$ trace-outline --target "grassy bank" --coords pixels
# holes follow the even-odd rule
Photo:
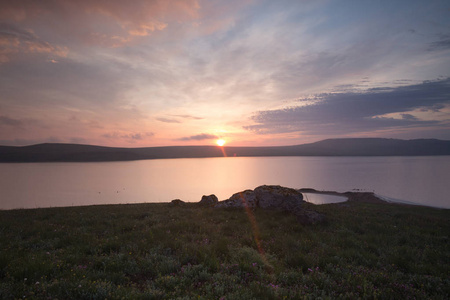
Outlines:
[[[293,216],[282,212],[257,210],[251,217],[243,210],[202,208],[192,204],[181,207],[171,207],[167,204],[121,205],[0,211],[0,299],[16,298],[103,299],[107,298],[182,299],[314,299],[320,296],[329,297],[398,299],[417,298],[449,299],[450,291],[450,250],[448,237],[450,232],[450,211],[429,208],[379,203],[352,202],[317,206],[313,208],[327,216],[327,223],[307,227],[298,224]]]

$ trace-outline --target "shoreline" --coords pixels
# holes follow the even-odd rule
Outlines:
[[[131,161],[147,159],[201,158],[216,157],[261,157],[284,156],[433,156],[450,155],[450,141],[445,140],[425,139],[408,140],[375,138],[350,138],[348,139],[329,139],[307,144],[280,146],[262,146],[256,147],[234,146],[214,146],[210,145],[196,146],[167,146],[132,148],[99,146],[95,145],[52,143],[39,144],[26,146],[0,146],[0,162],[22,162],[26,163],[37,162],[96,162],[119,161]],[[368,143],[371,147],[367,147]]]
[[[325,191],[320,191],[313,189],[306,188],[304,189],[299,189],[300,192],[306,193],[326,195],[345,197],[347,197],[347,201],[338,202],[342,204],[348,201],[353,202],[380,203],[384,203],[401,205],[423,207],[446,210],[450,209],[450,208],[443,207],[430,205],[426,205],[406,200],[392,198],[371,192],[347,192]],[[318,205],[324,205],[323,203]]]
[[[315,206],[334,204],[344,205],[351,202],[389,204],[420,207],[446,210],[450,210],[449,208],[420,204],[405,200],[391,198],[380,195],[373,192],[355,192],[349,191],[345,192],[329,191],[322,191],[311,188],[301,188],[296,190],[303,194],[305,193],[309,194],[328,195],[348,198],[346,199],[348,200],[337,202],[316,204],[308,201],[304,201]],[[168,200],[170,201],[158,202],[114,203],[92,204],[81,205],[61,206],[31,207],[7,208],[9,209],[0,208],[0,211],[29,210],[61,208],[68,208],[89,207],[106,206],[139,205],[170,205],[172,200]],[[190,205],[198,204],[200,202],[192,202],[186,201],[183,203]]]

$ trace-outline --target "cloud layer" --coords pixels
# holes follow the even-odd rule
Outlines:
[[[199,141],[217,139],[218,137],[218,136],[210,134],[203,133],[201,134],[185,137],[180,138],[177,140],[182,141]]]
[[[5,144],[55,140],[63,142],[81,141],[94,144],[117,146],[152,146],[182,144],[194,144],[221,136],[227,139],[228,145],[264,145],[295,144],[319,139],[325,136],[392,135],[399,137],[431,137],[450,138],[448,131],[448,83],[450,64],[448,1],[388,1],[194,0],[137,0],[129,3],[119,0],[0,1],[0,141]]]
[[[261,134],[268,134],[294,132],[305,133],[311,135],[341,135],[357,133],[365,134],[378,131],[399,128],[410,128],[443,126],[450,129],[450,78],[441,80],[426,82],[419,84],[392,88],[370,89],[360,92],[320,94],[312,98],[312,103],[274,110],[260,111],[253,116],[254,125],[245,126],[245,129]],[[388,116],[393,114],[397,116]]]

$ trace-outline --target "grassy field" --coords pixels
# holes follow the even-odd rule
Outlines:
[[[0,299],[24,298],[67,299],[115,299],[122,298],[145,299],[314,299],[321,298],[418,299],[448,299],[450,294],[450,249],[449,244],[450,222],[450,210],[379,203],[351,202],[318,206],[307,205],[326,215],[327,221],[320,225],[301,226],[290,214],[274,211],[257,210],[251,215],[242,210],[203,208],[193,204],[174,208],[167,204],[120,205],[0,211]]]

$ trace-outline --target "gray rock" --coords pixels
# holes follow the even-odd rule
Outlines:
[[[254,192],[258,201],[258,206],[262,208],[273,208],[282,210],[287,211],[293,211],[299,208],[303,202],[303,195],[298,191],[294,189],[278,186],[270,185],[272,186],[264,185],[256,188]]]
[[[241,208],[245,207],[252,208],[252,209],[258,207],[258,203],[255,192],[251,190],[247,190],[233,194],[228,200],[220,201],[215,207],[219,208],[226,207],[237,207]]]
[[[207,196],[206,195],[202,196],[202,200],[198,203],[203,206],[212,206],[218,203],[218,197],[213,194]]]
[[[270,186],[264,185],[256,188],[254,191],[248,190],[233,194],[228,200],[218,202],[215,206],[217,208],[232,207],[243,208],[247,207],[253,209],[257,207],[268,209],[277,209],[289,212],[295,215],[297,219],[300,223],[305,225],[316,224],[325,221],[325,216],[315,211],[303,209],[302,205],[304,202],[302,193],[295,189],[278,186]],[[213,195],[209,196],[203,196],[201,203],[203,202],[205,197],[216,196]]]

